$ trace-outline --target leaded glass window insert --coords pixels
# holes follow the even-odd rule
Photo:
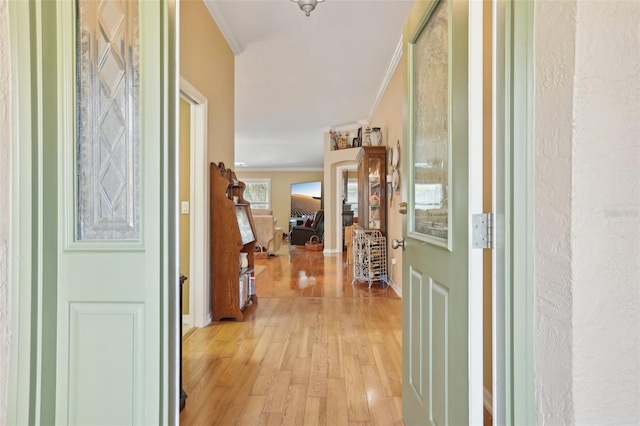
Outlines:
[[[447,0],[441,0],[434,10],[413,46],[413,137],[412,148],[414,184],[413,188],[414,214],[413,230],[418,233],[447,241],[449,228],[449,210],[448,206],[449,190],[449,139],[449,46],[448,5]]]
[[[76,141],[77,197],[77,240],[140,240],[140,180],[139,89],[139,47],[138,2],[125,0],[77,0],[76,5],[77,16],[76,27],[77,137]]]

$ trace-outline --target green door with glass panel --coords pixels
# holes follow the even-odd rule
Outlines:
[[[28,391],[17,396],[10,418],[32,424],[135,425],[167,423],[168,407],[168,231],[169,227],[168,188],[169,163],[168,136],[168,83],[169,75],[167,38],[168,10],[167,2],[115,0],[41,1],[11,3],[13,34],[30,35],[13,39],[21,57],[31,51],[31,62],[19,61],[16,87],[32,89],[17,94],[32,103],[29,128],[34,136],[20,143],[31,144],[32,157],[21,157],[21,166],[32,170],[31,193],[21,192],[30,205],[23,210],[32,212],[32,282],[31,307],[38,307],[31,315],[32,329],[19,331],[30,336],[31,343],[17,352],[31,358]],[[31,84],[23,84],[23,78],[30,78]],[[18,367],[18,377],[27,371]]]
[[[473,270],[475,256],[470,243],[470,224],[475,195],[481,200],[482,194],[474,194],[472,189],[478,182],[481,188],[482,155],[472,156],[473,139],[471,114],[482,116],[481,101],[479,111],[471,102],[474,81],[470,77],[469,35],[471,19],[478,19],[477,14],[471,12],[473,2],[453,0],[436,0],[416,3],[405,29],[405,51],[408,63],[408,102],[407,145],[403,172],[406,177],[407,214],[404,221],[403,288],[403,418],[406,425],[450,425],[479,424],[482,420],[482,345],[481,312],[478,318],[473,306],[482,306],[482,297],[472,298],[474,285],[481,289],[482,270]]]

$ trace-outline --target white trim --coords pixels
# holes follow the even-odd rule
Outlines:
[[[483,3],[470,0],[468,6],[469,13],[468,42],[468,125],[469,144],[468,159],[469,164],[468,185],[469,190],[468,233],[469,270],[468,275],[468,325],[469,411],[469,424],[482,424],[483,414],[483,323],[483,250],[473,249],[471,242],[473,237],[472,214],[483,212],[483,95]]]
[[[335,219],[335,250],[331,252],[339,253],[343,253],[342,236],[343,232],[342,219],[342,200],[341,196],[342,180],[342,175],[344,171],[350,171],[357,170],[358,165],[355,161],[353,164],[344,164],[336,166],[335,185]]]
[[[387,278],[387,282],[388,284],[401,299],[402,299],[402,287],[400,286],[394,281],[388,277]]]
[[[190,226],[190,245],[191,255],[189,277],[189,307],[190,325],[197,327],[203,327],[211,321],[211,309],[209,293],[209,271],[208,267],[209,249],[209,209],[208,196],[209,190],[208,167],[208,150],[207,129],[208,99],[202,94],[184,78],[180,76],[180,90],[182,97],[191,104],[191,133],[190,137],[191,149],[190,155],[191,159]]]
[[[506,384],[506,362],[505,353],[507,317],[505,299],[507,286],[506,277],[506,238],[505,229],[506,188],[507,182],[505,149],[508,142],[506,134],[506,106],[507,86],[505,66],[505,53],[509,43],[506,38],[508,9],[507,2],[492,2],[492,84],[492,155],[492,209],[495,219],[494,228],[495,248],[492,255],[492,370],[492,402],[491,411],[493,415],[494,424],[506,424],[507,391]]]
[[[492,395],[490,391],[485,387],[484,388],[483,397],[484,407],[489,413],[493,415],[493,408]]]
[[[204,0],[204,3],[230,47],[235,56],[239,55],[243,52],[245,47],[238,39],[233,32],[230,26],[224,17],[223,14],[218,6],[216,1],[212,0]]]
[[[342,250],[336,249],[324,249],[323,252],[324,255],[332,255],[342,253]]]
[[[323,129],[324,133],[328,133],[330,131],[335,131],[339,132],[346,131],[355,130],[361,127],[368,126],[369,126],[369,122],[366,120],[358,120],[358,121],[346,124],[339,125],[335,126],[333,126]]]
[[[403,52],[403,37],[401,34],[400,38],[390,62],[375,99],[370,110],[369,117],[367,123],[371,122],[373,116],[380,103],[383,96],[391,80],[397,66],[402,56]]]

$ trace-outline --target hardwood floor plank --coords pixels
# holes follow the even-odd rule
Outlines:
[[[364,327],[358,327],[355,332],[355,338],[356,346],[358,353],[358,357],[361,365],[373,365],[375,361],[374,358],[373,353],[369,339],[369,335]]]
[[[327,349],[327,377],[338,378],[344,378],[343,352],[342,345],[342,341],[339,335],[333,334],[328,338]]]
[[[260,337],[257,343],[254,347],[250,357],[248,361],[249,364],[260,364],[264,358],[265,354],[271,343],[277,327],[267,326]]]
[[[309,378],[308,382],[307,395],[310,396],[326,396],[327,388],[326,389],[327,371],[327,351],[326,346],[318,343],[315,343],[313,347]]]
[[[279,370],[284,370],[293,371],[295,361],[299,350],[300,343],[302,339],[302,335],[299,331],[295,333],[291,333],[285,344],[286,344],[286,348],[280,360],[279,365]]]
[[[304,426],[323,426],[327,424],[326,420],[327,414],[327,398],[323,397],[315,396],[307,396],[304,412]]]
[[[211,424],[224,426],[234,424],[244,409],[250,391],[257,375],[260,367],[256,365],[245,365],[238,373],[236,383],[226,393],[222,406],[216,414],[215,421]]]
[[[269,390],[265,404],[264,412],[275,413],[283,413],[284,407],[286,402],[288,391],[291,381],[292,373],[287,371],[282,371],[278,373],[278,378],[275,385]]]
[[[241,413],[238,420],[234,423],[239,426],[254,426],[259,424],[260,418],[263,413],[263,408],[265,404],[266,399],[266,395],[249,395],[246,400],[245,409]]]
[[[345,380],[334,378],[329,378],[327,381],[327,399],[326,424],[329,425],[344,425],[348,423],[348,413]]]
[[[199,402],[201,403],[196,407],[196,401],[188,401],[192,405],[189,410],[182,410],[179,423],[187,425],[209,425],[214,422],[225,401],[225,396],[229,393],[229,388],[217,387],[212,387],[207,391],[208,399]]]
[[[304,327],[303,332],[302,339],[299,348],[299,352],[298,356],[301,358],[307,358],[311,356],[311,349],[310,344],[311,346],[309,335],[310,337],[310,327]]]
[[[370,421],[368,405],[358,357],[348,355],[345,359],[345,380],[348,417],[349,421]]]
[[[271,413],[265,412],[262,417],[259,423],[260,425],[271,426],[279,426],[283,424],[283,416],[281,412],[275,413]]]
[[[251,394],[258,395],[266,395],[268,391],[275,383],[277,379],[279,371],[278,364],[279,366],[279,360],[282,354],[284,343],[273,342],[268,349],[261,367],[252,389]]]
[[[396,412],[398,413],[401,418],[402,416],[402,397],[400,396],[396,397],[393,397],[393,404],[394,404],[396,408]],[[404,424],[404,423],[405,422],[401,423]]]
[[[387,404],[387,399],[386,392],[379,376],[379,372],[377,368],[373,366],[362,366],[361,369],[369,410],[371,420],[374,425],[379,425],[384,426],[393,424],[393,420]]]
[[[392,364],[387,361],[389,359],[387,353],[386,348],[384,344],[374,344],[372,347],[376,365],[384,387],[386,391],[386,396],[400,396],[402,390],[401,377],[399,372],[394,369]]]
[[[283,412],[283,425],[299,426],[304,424],[304,417],[306,394],[306,386],[297,384],[291,384],[288,390],[285,405]]]
[[[292,383],[299,384],[308,384],[309,380],[312,362],[311,358],[296,358],[292,374]]]
[[[404,426],[404,421],[403,423],[402,416],[401,397],[387,397],[387,404],[392,420],[394,426]]]

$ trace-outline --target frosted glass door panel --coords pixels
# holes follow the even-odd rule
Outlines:
[[[139,128],[139,54],[138,1],[115,0],[84,1],[77,1],[77,145],[77,240],[140,240],[140,151]]]
[[[413,189],[413,231],[434,238],[446,241],[448,237],[449,227],[448,205],[449,161],[449,93],[448,8],[447,1],[440,1],[415,43],[413,47],[414,70],[413,75],[413,169],[414,184]]]

